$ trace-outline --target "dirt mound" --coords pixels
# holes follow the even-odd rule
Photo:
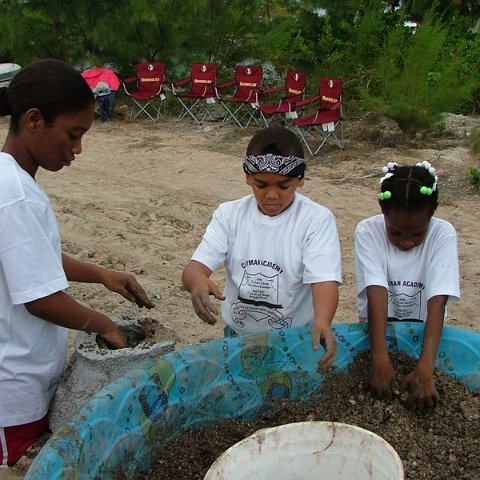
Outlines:
[[[467,392],[462,383],[441,372],[436,372],[436,383],[441,399],[436,408],[418,412],[409,408],[401,397],[390,401],[381,401],[372,397],[365,389],[369,366],[368,352],[364,351],[356,357],[347,372],[329,374],[319,392],[313,392],[311,405],[302,404],[289,400],[278,400],[270,410],[266,411],[252,422],[229,420],[211,429],[189,429],[182,432],[167,445],[161,459],[145,476],[139,477],[144,480],[202,480],[210,465],[229,447],[260,429],[289,423],[315,420],[340,422],[359,426],[375,433],[391,444],[401,458],[407,479],[422,480],[477,480],[480,476],[480,394]],[[392,357],[400,379],[411,371],[416,362],[402,353]]]

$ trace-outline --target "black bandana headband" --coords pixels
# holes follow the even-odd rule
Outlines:
[[[263,173],[272,173],[280,175],[289,176],[292,171],[302,164],[305,165],[305,160],[306,159],[294,156],[284,156],[267,153],[269,154],[257,155],[246,155],[243,165],[244,172],[248,174]]]

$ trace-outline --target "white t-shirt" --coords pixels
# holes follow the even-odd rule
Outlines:
[[[29,314],[23,304],[49,295],[69,287],[62,265],[60,237],[53,211],[46,195],[33,179],[15,161],[10,155],[0,152],[0,426],[4,427],[25,424],[42,418],[47,412],[65,364],[67,349],[68,329],[56,326]]]
[[[366,288],[372,284],[388,288],[388,316],[400,320],[417,320],[426,321],[428,299],[438,295],[449,295],[448,301],[458,301],[460,297],[457,239],[454,227],[446,221],[432,217],[426,236],[422,244],[408,251],[402,251],[391,244],[387,237],[383,215],[377,215],[361,221],[357,226],[355,234],[355,254],[356,284],[358,300],[357,304],[360,321],[368,321]]]
[[[297,193],[290,207],[279,215],[271,217],[261,213],[253,195],[221,204],[215,212],[201,242],[192,257],[214,271],[224,264],[226,271],[225,299],[221,306],[222,317],[230,328],[240,334],[302,326],[313,323],[313,310],[311,288],[312,283],[331,281],[341,282],[341,258],[338,234],[334,217],[330,210]]]

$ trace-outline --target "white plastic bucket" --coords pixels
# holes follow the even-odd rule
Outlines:
[[[403,466],[398,455],[389,443],[374,433],[356,426],[333,422],[300,422],[260,430],[226,450],[213,464],[203,479],[208,480],[241,480],[258,478],[264,480],[335,480],[339,479],[358,480],[404,480]]]

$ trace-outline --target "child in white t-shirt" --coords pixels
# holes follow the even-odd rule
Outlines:
[[[326,349],[319,363],[319,369],[327,369],[336,357],[336,342],[330,326],[338,304],[338,286],[341,282],[341,257],[338,235],[334,216],[329,210],[295,191],[304,184],[305,161],[301,143],[294,133],[284,128],[266,128],[256,134],[249,143],[243,165],[247,185],[252,188],[253,194],[234,201],[223,203],[217,208],[200,244],[183,272],[183,285],[190,294],[195,312],[204,321],[211,324],[216,322],[217,309],[210,299],[210,294],[222,301],[221,314],[229,330],[236,334],[244,334],[312,325],[312,345],[315,351],[321,343]],[[223,294],[209,276],[223,264],[226,268],[226,286]]]
[[[460,294],[456,231],[451,224],[433,216],[438,204],[437,176],[433,167],[425,161],[413,166],[400,166],[392,162],[385,167],[379,197],[382,214],[361,221],[356,228],[355,241],[356,280],[360,321],[368,321],[371,341],[371,360],[370,389],[376,396],[390,398],[392,394],[408,393],[407,402],[421,408],[435,405],[438,399],[433,373],[448,302],[459,300]],[[404,380],[398,389],[396,385],[396,374],[390,361],[386,345],[386,321],[425,321],[424,336],[421,354],[415,369]]]
[[[32,63],[24,68],[15,76],[6,90],[0,90],[0,115],[10,115],[10,128],[0,156],[0,465],[13,465],[48,427],[47,412],[65,365],[68,342],[68,328],[97,333],[114,348],[126,348],[126,339],[109,317],[79,303],[64,291],[68,286],[68,281],[100,283],[140,306],[153,307],[143,289],[132,275],[81,262],[61,252],[60,236],[53,211],[45,192],[36,182],[35,177],[39,167],[54,173],[69,165],[81,151],[81,139],[93,123],[95,103],[94,96],[81,74],[61,61],[50,59]]]

